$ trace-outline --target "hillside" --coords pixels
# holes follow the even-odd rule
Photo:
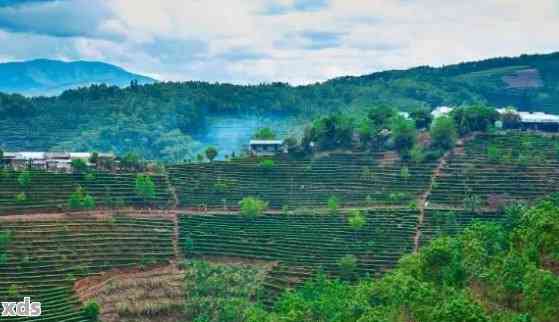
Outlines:
[[[123,321],[286,321],[379,321],[518,322],[527,321],[556,322],[559,295],[558,220],[559,209],[558,136],[510,131],[501,133],[476,133],[435,160],[401,160],[393,153],[346,152],[295,160],[276,159],[269,169],[252,159],[174,165],[155,173],[133,172],[111,173],[93,169],[73,174],[2,169],[0,173],[0,296],[14,301],[25,295],[43,303],[42,321],[94,321],[97,310],[102,322]],[[269,203],[269,209],[254,215],[239,209],[240,199],[256,195]],[[77,190],[94,202],[73,205]],[[138,182],[146,174],[152,182],[152,193]]]
[[[224,150],[230,150],[230,144],[209,137],[215,130],[213,122],[227,123],[230,117],[241,118],[247,115],[278,118],[278,123],[289,126],[303,123],[316,116],[338,111],[363,113],[372,106],[387,105],[407,111],[420,107],[431,108],[442,105],[462,105],[483,104],[493,106],[513,105],[522,110],[536,110],[559,114],[559,53],[544,55],[528,55],[512,58],[498,58],[437,68],[421,67],[399,71],[386,71],[358,77],[344,77],[306,86],[295,86],[279,83],[246,86],[203,82],[159,83],[122,88],[107,86],[95,86],[67,91],[56,97],[48,98],[26,98],[16,95],[0,95],[0,148],[7,150],[86,150],[111,151],[119,154],[134,151],[150,159],[173,161],[192,159],[200,147],[212,143]]]
[[[35,60],[20,62],[10,62],[0,64],[0,92],[11,93],[16,93],[29,96],[47,95],[49,96],[61,94],[65,90],[88,86],[95,84],[105,84],[118,86],[120,87],[129,86],[130,82],[134,80],[141,84],[152,83],[156,80],[147,77],[131,73],[117,66],[99,62],[90,62],[84,61],[66,62],[54,60],[42,59]]]

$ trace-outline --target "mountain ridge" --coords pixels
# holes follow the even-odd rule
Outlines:
[[[31,60],[18,62],[10,62],[0,63],[0,91],[7,93],[15,93],[28,96],[38,96],[45,95],[50,96],[62,94],[65,90],[98,84],[104,84],[122,87],[128,86],[132,80],[138,81],[139,84],[146,84],[156,82],[156,80],[152,78],[130,72],[121,67],[103,62],[79,60],[77,61],[65,61],[41,58]]]

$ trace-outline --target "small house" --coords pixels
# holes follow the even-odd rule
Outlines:
[[[559,132],[559,116],[557,115],[549,114],[541,112],[519,112],[515,110],[511,109],[496,109],[501,114],[510,113],[518,115],[519,120],[518,125],[514,126],[522,130],[531,130],[547,132]]]
[[[287,149],[285,145],[283,140],[251,140],[249,144],[249,153],[254,156],[272,156],[281,153],[287,153]]]

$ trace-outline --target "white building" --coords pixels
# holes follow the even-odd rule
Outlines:
[[[438,106],[440,107],[436,107],[431,113],[431,114],[433,117],[433,119],[443,116],[447,116],[448,115],[452,112],[454,108],[446,106]]]
[[[283,140],[250,140],[249,145],[249,154],[257,156],[271,156],[275,155],[279,153],[287,153],[287,148],[285,145]]]

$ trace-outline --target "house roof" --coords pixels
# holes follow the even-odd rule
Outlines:
[[[515,110],[511,109],[496,109],[500,114],[509,113],[517,114],[520,118],[521,122],[528,123],[559,123],[559,116],[557,115],[549,114],[541,112],[519,112]]]
[[[454,108],[446,106],[440,106],[436,108],[431,112],[431,115],[435,118],[449,114]]]
[[[250,145],[281,145],[285,142],[282,140],[250,140]]]
[[[45,152],[16,152],[15,155],[15,159],[22,160],[29,160],[44,159],[45,157]]]

